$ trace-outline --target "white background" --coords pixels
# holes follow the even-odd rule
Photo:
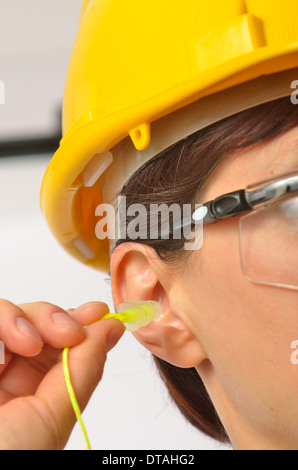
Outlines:
[[[105,275],[82,265],[65,253],[52,236],[42,216],[39,206],[39,192],[42,178],[50,159],[51,155],[0,158],[0,298],[5,298],[15,303],[21,303],[41,300],[51,302],[63,308],[75,307],[87,301],[98,300],[104,301],[112,308],[110,289],[104,282]],[[0,106],[0,139],[51,134],[56,126],[56,112],[61,104],[65,76],[69,55],[76,31],[81,0],[53,0],[49,2],[42,0],[17,0],[8,2],[0,0],[0,79],[6,83],[6,104]],[[83,416],[93,449],[152,449],[156,450],[171,449],[226,449],[217,443],[205,437],[185,421],[171,401],[156,371],[150,354],[139,345],[129,333],[125,333],[117,347],[109,353],[103,379],[93,396]],[[85,444],[77,424],[66,449],[85,449]]]
[[[57,125],[57,118],[60,109],[66,73],[70,54],[78,26],[81,0],[0,0],[0,81],[4,82],[6,101],[5,108],[0,105],[0,141],[15,138],[22,138],[46,136],[56,131]]]

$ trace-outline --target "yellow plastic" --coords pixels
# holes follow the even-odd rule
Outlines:
[[[83,262],[108,272],[109,267],[109,247],[108,240],[101,241],[96,238],[94,227],[94,208],[102,202],[101,176],[93,186],[84,187],[84,170],[94,157],[106,152],[129,135],[136,148],[143,152],[150,144],[151,137],[150,128],[152,122],[204,97],[267,74],[271,74],[296,67],[298,63],[298,0],[225,0],[185,0],[152,0],[146,3],[135,0],[84,0],[82,7],[79,29],[70,60],[65,87],[63,107],[63,138],[46,172],[41,189],[41,208],[54,235],[66,250]]]
[[[112,318],[118,319],[125,324],[127,330],[132,332],[137,330],[147,325],[152,321],[156,319],[160,316],[161,312],[161,306],[158,302],[152,301],[136,301],[132,302],[128,302],[120,304],[118,309],[118,313],[110,313],[104,316],[103,319]]]
[[[83,434],[86,445],[87,450],[91,450],[91,446],[89,438],[84,422],[82,418],[81,412],[75,393],[72,383],[70,375],[69,364],[69,348],[64,348],[62,356],[62,361],[64,377],[71,404]]]
[[[105,315],[101,320],[112,318],[117,319],[124,323],[128,331],[135,331],[147,325],[152,321],[158,318],[161,313],[161,306],[158,302],[152,301],[136,301],[119,304],[118,313],[111,312]],[[64,348],[62,356],[62,361],[64,377],[67,389],[72,406],[78,422],[81,428],[86,444],[87,450],[91,450],[91,446],[88,434],[86,430],[84,422],[82,418],[80,407],[77,400],[70,376],[69,363],[69,348]]]

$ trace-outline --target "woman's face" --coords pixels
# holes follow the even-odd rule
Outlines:
[[[208,358],[197,369],[236,448],[279,448],[298,449],[298,366],[291,361],[293,341],[298,340],[298,291],[255,284],[247,280],[242,272],[240,261],[237,218],[205,226],[203,248],[191,253],[181,280],[181,308],[188,313],[192,331],[199,339]],[[216,169],[210,178],[202,202],[206,202],[228,192],[244,188],[250,184],[298,169],[298,126],[295,129],[256,150],[243,151],[239,154],[226,157]],[[297,246],[288,246],[288,255],[294,266],[298,259]]]

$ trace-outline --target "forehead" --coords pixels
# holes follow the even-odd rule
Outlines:
[[[280,136],[253,148],[245,149],[225,156],[213,172],[210,177],[204,193],[204,201],[213,199],[224,193],[241,189],[253,183],[297,169],[298,169],[298,122],[296,127],[283,135]]]

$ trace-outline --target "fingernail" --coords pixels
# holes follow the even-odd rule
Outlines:
[[[52,320],[55,325],[61,327],[67,328],[69,329],[82,330],[82,328],[78,325],[76,321],[66,314],[61,312],[57,312],[57,313],[52,314]]]
[[[16,320],[16,325],[19,331],[24,334],[30,337],[34,340],[40,343],[42,342],[41,338],[39,334],[31,323],[26,319],[22,317],[18,317]]]
[[[125,327],[121,324],[117,327],[112,329],[108,334],[106,340],[106,346],[107,352],[111,350],[118,342],[122,336],[125,330]]]

